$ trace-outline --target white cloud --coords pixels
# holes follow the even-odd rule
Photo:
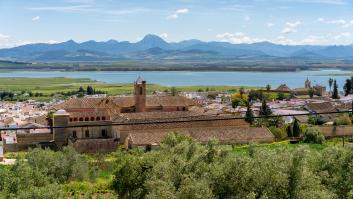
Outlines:
[[[287,27],[285,28],[281,31],[281,33],[286,34],[297,32],[297,30],[292,28]]]
[[[323,18],[319,18],[318,21],[324,23],[329,24],[333,24],[338,25],[342,27],[347,28],[353,26],[353,19],[351,20],[340,19],[332,20],[327,20]]]
[[[349,32],[343,32],[345,33],[341,33],[337,35],[332,36],[333,39],[338,40],[344,39],[351,38],[352,34]]]
[[[185,8],[183,9],[179,9],[175,12],[178,14],[185,14],[189,12],[189,9]]]
[[[216,35],[216,38],[220,39],[220,41],[234,43],[254,43],[258,42],[263,41],[262,39],[254,38],[251,37],[241,32],[233,33],[226,32],[226,33]]]
[[[266,27],[270,27],[269,28],[274,26],[274,24],[270,22],[266,24],[268,26]]]
[[[160,37],[164,39],[167,39],[168,38],[168,34],[166,33],[163,33],[159,34]]]
[[[281,32],[281,33],[286,34],[297,32],[297,27],[301,25],[302,24],[301,21],[297,21],[295,22],[286,22],[284,29]]]
[[[40,18],[40,16],[36,16],[32,18],[32,21],[38,21]]]
[[[288,27],[295,28],[300,25],[301,25],[301,21],[297,21],[292,23],[291,22],[287,22],[286,25]]]
[[[189,13],[189,9],[187,8],[182,8],[184,9],[179,9],[175,11],[174,12],[174,13],[168,16],[167,15],[167,19],[175,19],[179,18],[180,15]]]

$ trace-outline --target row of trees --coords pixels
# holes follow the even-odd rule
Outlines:
[[[287,149],[278,149],[258,148],[254,145],[250,145],[246,151],[240,155],[229,149],[218,147],[215,142],[210,142],[206,145],[197,144],[187,138],[172,134],[163,143],[159,150],[148,153],[137,151],[118,151],[117,156],[117,166],[114,173],[113,187],[121,198],[240,198],[287,198],[293,199],[332,198],[353,198],[353,171],[349,165],[353,165],[353,148],[345,148],[329,147],[320,152],[309,148]],[[318,132],[312,131],[308,138],[321,139],[314,135]]]
[[[88,158],[84,155],[79,154],[72,148],[68,147],[56,152],[48,149],[36,148],[25,155],[24,159],[19,159],[14,165],[4,166],[0,165],[0,198],[4,198],[29,199],[29,198],[38,199],[79,198],[116,198],[115,192],[110,189],[110,182],[96,184],[95,182],[102,167],[108,167],[100,156],[91,156]],[[110,167],[105,169],[110,170]]]

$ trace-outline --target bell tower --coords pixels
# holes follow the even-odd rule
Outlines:
[[[145,81],[139,76],[137,80],[134,83],[134,88],[135,106],[136,112],[145,112],[146,100],[146,81]]]
[[[311,89],[311,81],[307,78],[305,82],[305,88],[309,89],[310,87]]]

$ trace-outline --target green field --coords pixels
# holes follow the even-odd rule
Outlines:
[[[108,95],[113,95],[132,94],[133,90],[133,84],[110,84],[96,81],[88,79],[78,79],[59,77],[54,78],[0,78],[0,91],[6,91],[18,93],[29,92],[36,93],[40,93],[44,96],[31,97],[29,98],[36,100],[40,100],[45,101],[49,100],[53,98],[61,98],[56,94],[63,92],[77,91],[81,86],[85,89],[89,85],[93,87],[97,90],[103,91],[108,93]],[[234,86],[176,86],[177,91],[212,91],[217,92],[234,91],[240,87]],[[155,91],[170,91],[172,87],[158,85],[154,84],[147,84],[147,90],[150,94]]]

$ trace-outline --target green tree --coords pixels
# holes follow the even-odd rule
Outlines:
[[[177,88],[175,87],[171,87],[171,94],[172,96],[176,96],[178,93]]]
[[[311,99],[312,99],[314,95],[314,91],[311,87],[308,91],[308,94]]]
[[[272,114],[272,112],[268,105],[267,104],[265,99],[262,100],[262,106],[261,104],[259,115],[264,116],[268,116]]]
[[[345,92],[345,96],[346,96],[352,93],[352,84],[351,79],[346,79],[346,82],[343,88],[344,92]]]
[[[294,119],[293,126],[293,137],[299,137],[301,132],[301,131],[298,120],[296,119]]]
[[[332,78],[329,78],[328,83],[329,83],[330,91],[331,93],[331,89],[334,81]]]
[[[245,92],[244,88],[242,86],[239,90],[240,98],[243,98],[243,96]]]
[[[271,87],[268,83],[266,86],[266,90],[268,93],[271,89]]]
[[[285,99],[285,95],[283,93],[279,92],[278,94],[277,92],[277,100],[284,100]]]
[[[320,130],[316,127],[308,127],[304,132],[303,141],[306,143],[310,143],[321,144],[325,141],[325,137],[321,134]]]
[[[247,106],[247,110],[245,116],[245,121],[250,122],[248,123],[252,124],[254,120],[254,114],[251,108],[251,102],[249,100],[251,99],[248,99]]]
[[[87,86],[87,87],[86,91],[87,95],[93,95],[94,94],[94,90],[92,86]]]
[[[338,90],[338,86],[336,81],[335,79],[333,85],[333,89],[332,98],[335,99],[339,99],[340,98],[339,95]]]

